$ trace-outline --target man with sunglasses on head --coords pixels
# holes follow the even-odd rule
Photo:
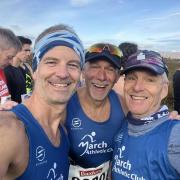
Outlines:
[[[161,105],[162,100],[168,95],[168,71],[167,67],[159,53],[152,51],[143,50],[136,53],[129,57],[124,66],[125,81],[124,86],[124,96],[127,107],[129,110],[123,125],[115,138],[114,151],[112,165],[112,179],[117,180],[121,179],[152,180],[156,179],[161,180],[172,179],[176,180],[180,178],[180,122],[175,120],[171,121],[169,119],[169,113],[167,105]]]
[[[85,64],[82,71],[82,75],[85,81],[85,85],[81,88],[78,89],[70,100],[67,107],[67,113],[66,126],[71,146],[70,147],[70,153],[71,163],[69,175],[69,180],[96,179],[106,179],[108,173],[110,161],[112,157],[113,147],[113,142],[112,140],[117,131],[121,126],[121,122],[124,117],[123,106],[120,102],[120,98],[112,89],[119,78],[120,72],[122,53],[119,48],[111,44],[102,43],[98,44],[94,44],[87,50],[85,58]]]

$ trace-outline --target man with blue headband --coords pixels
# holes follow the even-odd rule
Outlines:
[[[38,38],[35,44],[34,52],[33,65],[34,75],[33,73],[34,87],[31,97],[24,102],[24,104],[19,104],[10,111],[2,112],[0,114],[0,163],[0,179],[9,179],[32,180],[51,179],[68,180],[69,162],[68,158],[69,142],[66,133],[62,125],[66,115],[66,111],[65,111],[67,103],[75,89],[80,77],[81,67],[84,61],[83,47],[78,37],[71,28],[65,25],[58,25],[49,28],[42,33]]]

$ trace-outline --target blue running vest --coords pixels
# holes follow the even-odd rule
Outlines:
[[[180,175],[178,175],[169,162],[168,157],[168,146],[169,138],[172,128],[176,124],[180,122],[168,120],[163,123],[145,134],[138,136],[132,136],[128,135],[128,128],[127,122],[125,122],[122,129],[115,138],[115,145],[113,157],[112,168],[112,174],[113,180],[123,180],[127,179],[140,180],[176,180],[180,179]]]
[[[113,91],[111,91],[108,96],[110,101],[111,110],[109,119],[104,122],[96,122],[90,119],[84,112],[80,104],[77,93],[73,95],[68,104],[68,109],[66,125],[70,142],[70,156],[73,161],[73,165],[78,165],[84,168],[96,167],[107,161],[110,161],[112,158],[113,144],[113,140],[114,136],[120,128],[124,118],[124,114],[120,103],[117,94]]]
[[[29,110],[22,104],[20,104],[15,107],[12,110],[16,115],[24,124],[28,138],[29,142],[29,160],[28,165],[24,173],[18,178],[16,179],[21,180],[68,180],[69,162],[68,158],[69,146],[69,142],[67,136],[64,131],[62,127],[60,127],[61,139],[61,143],[59,147],[55,147],[50,141],[42,128],[38,122],[33,116]]]

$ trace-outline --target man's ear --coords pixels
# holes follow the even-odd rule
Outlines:
[[[163,84],[163,89],[161,93],[161,97],[162,101],[165,97],[167,97],[168,94],[169,84],[170,83],[166,82]]]
[[[33,80],[36,80],[37,73],[37,69],[33,72],[32,76]]]
[[[87,65],[88,64],[84,64],[84,66],[83,66],[81,74],[82,74],[82,79],[85,79],[85,69]]]
[[[117,83],[121,75],[119,70],[115,73],[117,73],[116,76],[116,78],[115,83]]]

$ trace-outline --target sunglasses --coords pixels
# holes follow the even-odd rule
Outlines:
[[[112,55],[113,55],[117,56],[121,58],[123,55],[121,50],[117,47],[115,45],[102,43],[97,43],[99,44],[95,44],[90,47],[87,51],[89,53],[100,53],[107,52],[111,54]]]

